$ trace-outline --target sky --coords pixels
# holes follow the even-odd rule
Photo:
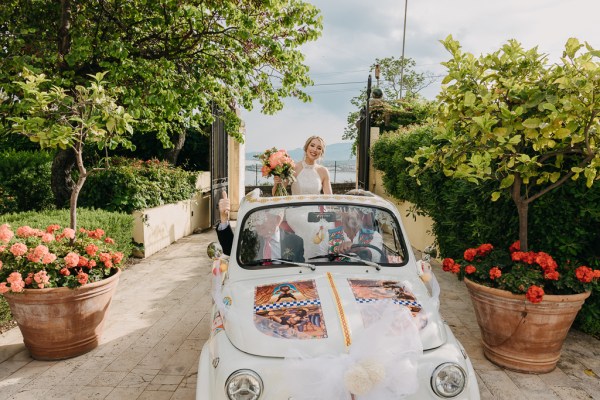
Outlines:
[[[241,110],[245,126],[245,151],[261,151],[273,146],[290,150],[301,147],[310,135],[321,135],[328,144],[343,142],[342,138],[348,114],[355,109],[350,102],[366,85],[370,68],[376,58],[401,57],[405,6],[407,4],[404,57],[414,59],[418,73],[428,71],[441,77],[419,94],[432,101],[439,92],[445,69],[440,63],[449,60],[449,55],[439,41],[451,34],[462,45],[462,50],[478,56],[496,51],[510,39],[516,39],[527,49],[537,46],[542,53],[548,54],[549,61],[558,62],[568,38],[574,37],[587,42],[596,49],[600,49],[600,24],[597,19],[600,12],[599,0],[410,0],[305,0],[320,9],[323,17],[323,32],[320,38],[301,47],[315,86],[304,89],[312,96],[312,102],[304,103],[295,99],[286,99],[284,109],[273,115],[261,115],[259,106],[250,111]]]

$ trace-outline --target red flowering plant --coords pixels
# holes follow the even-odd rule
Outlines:
[[[585,265],[577,266],[568,262],[560,265],[546,252],[521,252],[519,240],[510,246],[508,250],[496,249],[490,244],[483,244],[478,247],[465,250],[462,260],[456,261],[451,258],[444,258],[442,265],[443,270],[452,273],[457,274],[459,279],[466,277],[472,281],[485,286],[509,291],[514,294],[525,294],[527,299],[534,304],[542,301],[545,294],[554,295],[581,293],[591,290],[600,280],[600,270],[595,270]]]
[[[263,165],[261,170],[263,178],[264,177],[278,176],[283,182],[291,183],[295,181],[294,172],[294,162],[284,149],[279,150],[274,147],[270,149],[267,149],[264,153],[254,156],[259,159]],[[275,196],[287,196],[286,183],[277,185],[275,189]]]
[[[58,287],[75,288],[93,282],[99,281],[115,274],[123,258],[123,253],[115,251],[115,241],[106,235],[102,229],[88,230],[81,228],[78,234],[71,228],[62,228],[58,225],[50,225],[45,230],[35,229],[28,226],[22,226],[13,231],[8,224],[1,224],[0,229],[0,293],[13,292],[21,292],[25,289],[38,289]]]

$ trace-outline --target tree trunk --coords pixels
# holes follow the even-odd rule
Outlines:
[[[522,180],[519,174],[516,174],[514,182],[512,186],[511,195],[514,202],[517,208],[519,220],[519,233],[520,249],[525,252],[528,251],[528,207],[529,203],[521,194]]]
[[[68,69],[68,65],[65,60],[65,56],[70,52],[71,40],[70,32],[72,16],[71,0],[61,0],[60,3],[61,6],[60,23],[57,36],[58,42],[59,68],[62,70]]]
[[[76,231],[77,229],[77,207],[78,197],[81,190],[87,178],[88,174],[83,163],[82,150],[84,139],[83,137],[79,139],[79,144],[76,150],[72,152],[74,153],[77,166],[79,173],[78,181],[74,186],[70,198],[70,228]]]
[[[166,153],[166,160],[174,166],[178,164],[177,163],[178,157],[185,143],[186,135],[186,131],[182,129],[180,132],[176,133],[173,142],[174,147]]]
[[[72,179],[71,175],[71,171],[76,162],[75,155],[72,149],[68,149],[64,150],[58,150],[54,157],[51,172],[51,186],[55,200],[55,205],[60,208],[68,207],[73,188],[75,184]]]
[[[70,148],[65,150],[58,150],[53,161],[51,173],[51,184],[55,199],[55,205],[59,208],[63,208],[69,205],[72,190],[75,185],[71,177],[71,172],[76,162],[74,154]],[[58,28],[57,42],[58,60],[58,66],[61,72],[69,68],[65,60],[65,56],[70,52],[71,40],[70,32],[72,15],[71,0],[60,0],[60,6],[61,10],[60,17],[60,24]]]

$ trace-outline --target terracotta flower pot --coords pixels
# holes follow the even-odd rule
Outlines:
[[[471,298],[482,337],[484,354],[491,362],[511,370],[532,373],[546,373],[554,370],[559,359],[563,343],[576,316],[590,292],[570,295],[545,295],[542,302],[534,304],[528,301],[524,295],[516,295],[507,291],[487,287],[473,282],[465,278],[465,282]]]
[[[24,343],[33,358],[40,360],[58,360],[74,357],[85,353],[97,347],[101,336],[105,317],[121,273],[120,268],[116,274],[106,279],[74,289],[64,287],[43,289],[26,289],[21,293],[8,292],[3,294],[10,306],[11,312],[21,331],[24,339]]]

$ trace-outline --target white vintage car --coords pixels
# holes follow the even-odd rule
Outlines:
[[[379,399],[479,399],[478,385],[469,357],[439,314],[439,287],[427,261],[416,260],[397,210],[392,204],[368,192],[358,192],[354,195],[339,195],[260,197],[254,192],[242,201],[229,257],[217,253],[213,267],[213,297],[212,330],[200,356],[196,397],[200,400],[228,400]]]

